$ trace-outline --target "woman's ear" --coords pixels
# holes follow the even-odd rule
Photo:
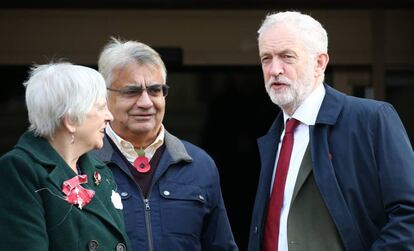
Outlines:
[[[321,53],[317,56],[316,60],[315,69],[315,76],[318,77],[324,74],[326,68],[329,61],[329,55],[326,53]]]
[[[64,117],[63,122],[63,127],[67,129],[69,133],[74,134],[76,131],[76,125],[70,118],[68,114],[67,113]]]

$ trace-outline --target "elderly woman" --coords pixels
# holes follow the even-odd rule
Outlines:
[[[24,133],[14,148],[0,158],[0,222],[0,250],[62,251],[87,250],[127,250],[129,242],[125,233],[122,215],[122,203],[110,170],[106,166],[90,157],[86,152],[102,147],[105,126],[113,118],[107,107],[105,82],[101,75],[93,69],[68,63],[55,63],[36,67],[32,70],[29,80],[23,84],[26,86],[26,102],[30,124],[28,132]]]

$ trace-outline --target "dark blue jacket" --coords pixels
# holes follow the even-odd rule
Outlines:
[[[315,126],[310,126],[310,146],[314,178],[322,197],[337,228],[345,249],[350,251],[369,250],[391,250],[395,251],[414,250],[414,153],[406,132],[394,108],[388,103],[354,97],[345,95],[326,85],[326,93],[320,110],[318,114]],[[283,116],[279,115],[268,134],[258,140],[262,165],[260,177],[252,219],[249,244],[249,251],[260,251],[264,219],[268,201],[271,181],[279,136],[283,128]]]
[[[121,195],[124,208],[123,211],[127,233],[135,251],[193,251],[204,250],[208,251],[223,250],[238,250],[233,237],[224,204],[221,191],[218,171],[214,162],[205,151],[189,143],[178,139],[166,131],[164,143],[166,147],[153,178],[148,198],[146,200],[132,177],[128,167],[118,151],[114,150],[111,144],[105,136],[104,147],[100,150],[95,152],[96,156],[109,164],[118,185],[118,190]]]

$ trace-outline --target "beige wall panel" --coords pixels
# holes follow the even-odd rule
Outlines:
[[[83,64],[95,64],[100,50],[110,36],[114,36],[142,41],[157,47],[177,46],[183,48],[184,64],[193,65],[213,64],[220,65],[259,64],[256,40],[256,32],[266,12],[257,10],[252,11],[240,10],[208,10],[204,11],[178,10],[162,11],[148,10],[10,10],[0,10],[0,33],[3,37],[0,41],[0,64],[19,64],[42,63],[51,58],[66,58],[71,61]],[[372,18],[370,10],[348,10],[344,11],[324,10],[305,11],[321,20],[328,32],[330,41],[331,64],[343,65],[352,64],[370,64],[372,60]],[[398,63],[414,63],[413,53],[407,57],[407,53],[413,46],[413,33],[400,27],[408,27],[407,20],[413,21],[413,11],[387,11],[386,19],[387,39],[387,62]],[[398,48],[395,52],[389,48]]]
[[[65,11],[59,10],[2,10],[0,14],[0,31],[7,39],[0,40],[0,63],[24,64],[33,61],[40,61],[52,57],[66,57],[75,62],[87,64],[95,63],[99,51],[110,36],[116,36],[143,41],[154,46],[176,46],[184,49],[184,64],[249,64],[257,62],[256,31],[263,16],[263,12],[237,11],[102,11],[78,10]]]
[[[330,63],[339,65],[358,64],[367,64],[371,63],[371,50],[372,46],[371,19],[369,11],[321,11],[319,12],[314,12],[314,16],[323,24],[328,33],[329,45]]]
[[[401,66],[399,65],[410,64],[413,68],[414,66],[414,11],[387,11],[385,16],[386,22],[386,27],[384,27],[386,36],[385,45],[385,52],[386,64],[391,66],[396,65]]]

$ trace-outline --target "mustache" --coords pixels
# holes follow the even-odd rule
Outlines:
[[[284,76],[279,76],[275,77],[273,76],[267,81],[266,85],[270,88],[273,83],[279,83],[287,85],[291,85],[292,83],[292,81],[288,78]]]

